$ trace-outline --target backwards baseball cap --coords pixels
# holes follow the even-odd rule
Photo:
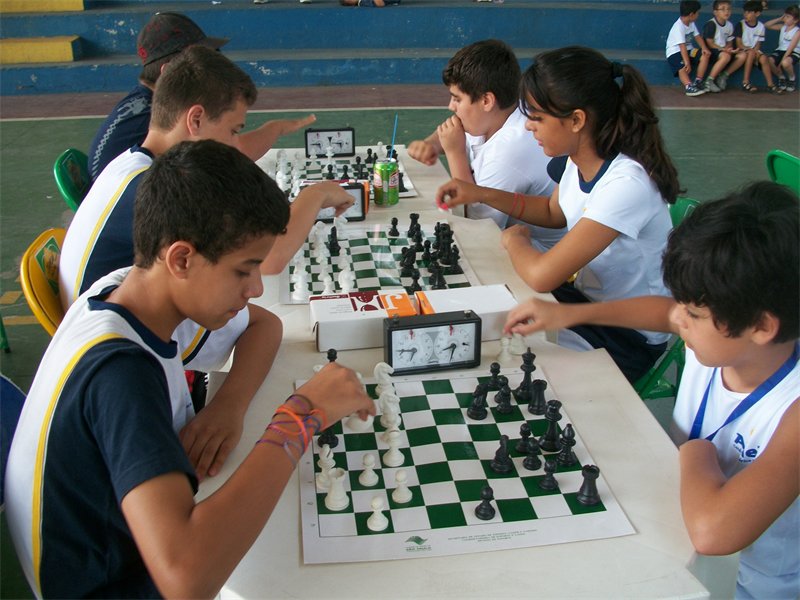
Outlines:
[[[215,38],[209,37],[189,18],[179,13],[161,12],[155,14],[148,22],[140,32],[137,39],[137,52],[143,64],[147,65],[162,58],[179,52],[191,45],[199,44],[217,49],[228,42],[229,38]]]

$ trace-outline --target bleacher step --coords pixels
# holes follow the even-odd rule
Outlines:
[[[81,58],[80,36],[74,35],[60,36],[28,38],[6,38],[0,39],[0,64],[6,65],[13,64],[68,63],[73,62]]]

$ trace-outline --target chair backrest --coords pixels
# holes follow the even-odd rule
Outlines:
[[[675,203],[669,206],[671,220],[672,220],[673,227],[677,227],[687,215],[693,211],[695,207],[699,205],[700,201],[685,197],[678,197]]]
[[[770,179],[775,182],[785,185],[793,189],[796,193],[800,194],[800,158],[778,149],[773,149],[767,155],[766,160],[766,164]]]
[[[25,398],[25,394],[12,382],[4,375],[0,374],[0,506],[4,501],[4,477],[11,443],[20,415]]]
[[[23,293],[33,314],[50,335],[54,334],[64,315],[59,295],[59,286],[58,267],[61,249],[66,231],[61,228],[51,228],[39,235],[23,254],[20,270],[20,277]]]
[[[76,210],[88,192],[91,184],[88,169],[88,158],[82,151],[72,148],[68,148],[56,159],[53,170],[55,179],[60,192],[69,207]]]

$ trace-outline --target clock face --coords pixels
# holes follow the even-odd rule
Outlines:
[[[404,368],[421,367],[435,362],[434,345],[434,339],[426,329],[406,329],[393,332],[392,349],[393,347],[392,364],[397,368]]]
[[[354,204],[345,212],[343,216],[352,221],[363,221],[365,217],[365,206],[368,201],[368,197],[367,192],[362,184],[345,184],[340,186],[354,198]],[[332,221],[335,215],[335,208],[329,207],[320,210],[315,220]]]
[[[475,329],[474,324],[469,323],[467,324],[458,324],[439,326],[434,344],[434,349],[440,364],[446,364],[459,363],[471,360],[475,358]]]
[[[311,157],[340,156],[351,156],[355,154],[355,136],[353,128],[342,128],[340,129],[307,129],[305,132],[305,140],[306,156]]]

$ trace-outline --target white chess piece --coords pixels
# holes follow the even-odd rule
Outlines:
[[[316,481],[318,489],[322,491],[328,491],[330,484],[330,472],[335,466],[335,462],[332,451],[328,444],[324,444],[320,452],[320,457],[317,462],[317,464],[320,468],[321,472],[317,474]]]
[[[398,449],[401,442],[400,437],[401,435],[399,430],[394,429],[389,431],[387,434],[389,450],[383,455],[382,460],[383,464],[388,467],[397,467],[402,466],[405,461],[403,453]]]
[[[358,413],[354,413],[349,416],[346,422],[347,428],[352,431],[362,433],[372,429],[374,418],[372,415],[367,415],[367,420],[362,420]]]
[[[330,273],[325,272],[321,277],[324,286],[322,291],[322,295],[331,295],[335,293],[334,285],[333,280]]]
[[[373,487],[378,483],[379,478],[374,469],[375,465],[375,457],[371,454],[365,454],[362,462],[364,469],[362,473],[359,476],[358,480],[360,484],[366,487]]]
[[[527,349],[526,343],[524,338],[522,334],[513,332],[509,349],[512,355],[521,355],[525,353]]]
[[[384,502],[383,497],[377,496],[372,499],[371,508],[373,509],[373,513],[367,520],[367,526],[372,531],[378,532],[387,529],[389,522],[388,518],[383,514]]]
[[[342,293],[348,293],[353,290],[353,286],[355,282],[355,275],[349,267],[344,270],[340,271],[337,277],[338,282]]]
[[[392,366],[384,362],[379,362],[374,366],[373,375],[377,383],[376,392],[380,395],[384,392],[390,392],[394,393],[395,389],[391,377],[394,370]]]
[[[399,415],[401,411],[399,406],[400,400],[398,396],[392,391],[385,391],[380,394],[378,401],[381,412],[380,424],[387,429],[397,428],[400,421]]]
[[[343,215],[333,217],[333,224],[337,229],[337,235],[339,240],[347,240],[348,236],[346,231],[345,226],[348,222],[347,218]]]
[[[511,361],[513,357],[510,352],[509,349],[511,338],[507,336],[505,336],[500,339],[501,350],[497,357],[497,362],[503,364]]]
[[[404,504],[409,502],[413,499],[413,495],[407,484],[407,475],[405,469],[398,469],[395,475],[395,480],[396,486],[392,493],[392,500],[399,504]]]
[[[329,490],[324,501],[326,508],[332,511],[341,511],[345,509],[349,506],[349,498],[344,487],[344,480],[346,476],[346,470],[339,468],[333,468],[329,474],[329,482],[330,480]]]
[[[308,275],[305,268],[299,268],[291,275],[291,281],[294,285],[294,289],[291,296],[294,301],[301,302],[307,302],[310,294],[308,287]]]

